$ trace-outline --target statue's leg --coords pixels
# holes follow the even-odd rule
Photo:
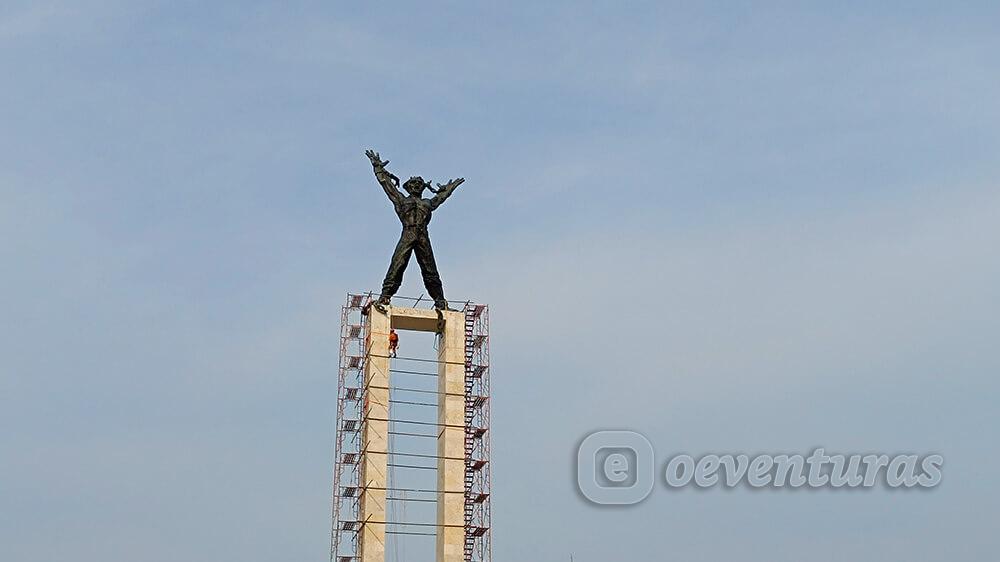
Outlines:
[[[389,300],[396,292],[399,288],[402,282],[404,272],[414,248],[414,244],[417,239],[410,230],[404,229],[399,241],[392,256],[388,270],[384,280],[379,301],[382,304],[388,304]]]
[[[435,307],[441,309],[446,309],[448,303],[444,296],[442,284],[436,265],[429,237],[426,232],[419,234],[416,240],[413,248],[416,254],[416,258],[420,267],[425,287],[428,293],[435,302]]]

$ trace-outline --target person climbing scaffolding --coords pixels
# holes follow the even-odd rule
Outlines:
[[[389,338],[389,353],[390,357],[395,358],[397,355],[397,351],[399,339],[398,334],[393,330],[395,329],[390,329]]]

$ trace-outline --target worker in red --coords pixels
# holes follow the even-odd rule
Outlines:
[[[389,340],[389,345],[390,357],[396,358],[397,354],[397,351],[399,339],[398,334],[393,330],[395,329],[390,329]]]

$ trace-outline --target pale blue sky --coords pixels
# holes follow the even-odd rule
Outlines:
[[[373,178],[363,149],[377,148],[398,175],[468,180],[436,215],[430,231],[448,294],[490,303],[493,310],[495,560],[501,561],[710,560],[980,560],[996,558],[998,433],[1000,301],[1000,10],[991,2],[710,2],[382,3],[8,0],[0,5],[0,489],[0,559],[13,562],[326,560],[339,308],[346,292],[379,286],[399,225]],[[946,458],[943,484],[931,492],[657,490],[633,509],[595,509],[578,496],[572,479],[575,448],[588,432],[625,427],[645,432],[659,453],[856,451],[939,452]],[[414,268],[400,293],[423,292]]]

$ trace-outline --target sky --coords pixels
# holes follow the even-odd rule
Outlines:
[[[0,9],[0,559],[12,562],[327,560],[340,308],[348,292],[377,289],[400,228],[363,152],[374,147],[398,176],[467,180],[435,216],[430,231],[448,297],[491,306],[494,559],[499,561],[698,560],[980,560],[997,558],[1000,488],[990,475],[998,464],[1000,333],[1000,8],[989,2],[602,2],[408,3],[5,0]],[[577,491],[575,458],[581,439],[602,428],[643,432],[661,460],[675,454],[837,451],[939,453],[945,458],[942,484],[931,490],[668,490],[662,483],[637,507],[594,507]],[[414,263],[399,293],[424,292]]]

